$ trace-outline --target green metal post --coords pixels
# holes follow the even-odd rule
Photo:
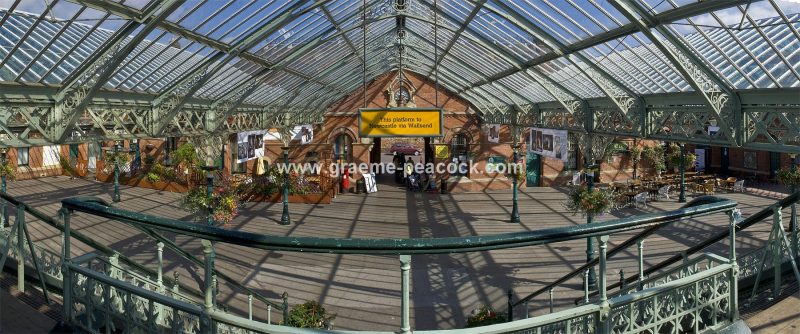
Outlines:
[[[738,283],[739,269],[736,257],[736,226],[737,222],[736,215],[737,211],[733,210],[729,212],[729,259],[732,265],[732,275],[730,275],[730,299],[731,321],[733,322],[739,319],[738,300]]]
[[[286,292],[285,291],[282,295],[283,311],[283,315],[282,313],[283,319],[283,323],[285,326],[288,322],[289,318],[289,312],[288,293]]]
[[[512,209],[510,223],[520,223],[520,217],[518,207],[518,189],[517,170],[518,166],[517,164],[518,154],[518,150],[519,146],[514,142],[513,151],[513,165],[514,171],[512,179],[513,196],[512,199]]]
[[[644,247],[644,239],[640,239],[637,241],[638,249],[638,282],[637,291],[641,291],[643,289],[644,273],[643,251]]]
[[[157,245],[157,255],[158,265],[157,278],[157,282],[159,286],[159,290],[163,292],[164,288],[163,279],[163,253],[164,243],[162,242],[158,242]]]
[[[509,288],[507,291],[507,321],[509,322],[513,321],[513,290]]]
[[[410,318],[410,291],[409,276],[411,257],[410,255],[400,255],[399,258],[401,265],[401,324],[400,333],[404,334],[411,333]]]
[[[283,225],[291,225],[291,220],[288,207],[289,185],[289,151],[289,147],[283,147],[282,149],[283,151],[284,161],[286,169],[284,171],[285,175],[284,175],[283,198],[283,209],[280,224]]]
[[[112,198],[112,202],[120,202],[121,200],[120,196],[119,175],[119,160],[117,155],[119,154],[119,143],[115,143],[114,148],[115,159],[114,160],[114,190]]]
[[[606,263],[606,258],[607,242],[609,237],[608,235],[598,236],[599,248],[599,291],[600,313],[600,333],[610,333],[610,324],[608,320],[610,310],[610,306],[608,302],[607,292],[606,273],[607,266]]]
[[[64,229],[62,235],[62,252],[61,256],[63,280],[62,278],[63,285],[62,288],[63,294],[64,316],[64,322],[68,323],[72,323],[72,313],[73,305],[71,301],[72,297],[71,295],[73,287],[71,281],[72,276],[68,265],[70,261],[70,217],[71,213],[67,210],[62,208],[59,212],[64,225]]]
[[[594,168],[598,165],[590,165],[586,167],[592,171],[587,172],[587,190],[591,192],[594,188]],[[594,259],[594,250],[592,237],[587,237],[587,247],[586,251],[587,259],[587,263]],[[597,289],[597,283],[594,268],[589,268],[588,284],[590,289],[593,290]],[[588,226],[593,223],[593,215],[587,213],[587,220],[586,222]]]
[[[211,170],[206,171],[207,193],[208,204],[210,203],[213,195],[213,178],[214,176]],[[210,204],[207,210],[207,226],[214,226],[213,212],[214,208]]]
[[[774,275],[772,296],[775,300],[779,297],[781,289],[781,283],[782,279],[781,274],[782,270],[782,248],[780,243],[779,234],[783,228],[782,221],[782,214],[780,206],[775,206],[773,216],[773,232],[775,236],[773,240],[770,240],[774,243],[772,248],[773,252],[772,256],[773,262],[773,271]]]
[[[203,247],[203,253],[205,257],[204,284],[204,316],[201,322],[205,322],[205,327],[208,331],[213,333],[216,332],[215,327],[217,327],[213,324],[209,314],[213,309],[213,292],[214,288],[212,280],[214,265],[215,251],[214,253],[213,244],[207,240],[201,240]]]
[[[797,258],[800,252],[798,242],[798,235],[797,208],[796,203],[792,203],[791,206],[790,228],[791,232],[791,246],[792,250],[791,253],[793,257]],[[795,154],[790,154],[791,162],[791,169],[794,173],[797,168]],[[797,190],[796,185],[792,184],[790,187],[790,194],[794,194]]]
[[[685,192],[686,188],[685,181],[685,163],[686,155],[685,148],[684,144],[680,144],[679,147],[681,151],[681,156],[679,168],[680,174],[680,192],[678,202],[682,203],[686,203],[686,196]]]
[[[16,234],[17,242],[16,248],[17,262],[17,267],[18,289],[20,293],[25,293],[25,260],[24,247],[25,243],[24,228],[24,205],[17,205],[17,212],[16,222],[17,226]],[[9,241],[10,239],[12,236],[9,236]]]
[[[3,231],[5,226],[8,222],[8,214],[5,201],[0,202],[0,213],[2,220],[0,223],[0,231]],[[0,178],[0,192],[6,194],[7,177],[4,173]],[[0,156],[3,165],[7,163],[7,148],[0,148]]]

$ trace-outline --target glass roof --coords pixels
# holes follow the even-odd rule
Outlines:
[[[645,34],[620,11],[621,5],[613,0],[322,0],[179,0],[176,9],[166,5],[171,1],[141,0],[0,0],[0,82],[64,85],[79,81],[105,51],[136,42],[102,88],[158,95],[169,93],[203,67],[214,74],[189,93],[200,99],[220,100],[251,84],[258,85],[243,100],[250,105],[323,106],[356,90],[364,81],[400,68],[439,80],[441,85],[480,106],[490,104],[495,106],[555,101],[552,86],[578,99],[603,98],[605,93],[588,73],[596,69],[638,95],[694,91],[690,82],[647,36],[663,38],[662,33]],[[660,26],[697,56],[731,89],[770,89],[800,87],[800,0],[784,0],[708,2],[697,0],[631,0],[632,6],[642,9],[650,29]],[[147,33],[144,27],[157,15],[161,17]]]

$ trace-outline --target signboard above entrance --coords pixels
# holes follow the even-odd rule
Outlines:
[[[408,108],[392,108],[390,109],[359,109],[359,128],[361,137],[437,137],[442,136],[443,131],[442,118],[442,109]]]

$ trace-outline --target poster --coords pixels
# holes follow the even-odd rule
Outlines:
[[[300,126],[298,135],[299,135],[302,146],[303,145],[310,144],[313,139],[313,126],[310,124],[305,124]]]
[[[438,145],[436,146],[435,147],[435,157],[438,159],[446,159],[450,156],[449,150],[449,146],[443,145]]]
[[[488,142],[495,143],[499,143],[500,129],[500,124],[487,124],[487,134]]]
[[[566,161],[568,160],[567,148],[568,138],[568,131],[563,130],[559,130],[536,128],[531,128],[528,142],[533,144],[528,147],[529,151],[534,152],[543,156],[549,157]]]
[[[695,153],[697,157],[695,164],[695,170],[699,172],[704,171],[705,169],[705,149],[695,149]]]
[[[251,131],[247,132],[237,133],[237,163],[241,163],[264,156],[264,137],[267,131]]]

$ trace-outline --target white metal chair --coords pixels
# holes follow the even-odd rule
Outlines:
[[[657,198],[665,197],[668,201],[670,199],[669,194],[669,193],[671,189],[671,185],[665,185],[667,186],[663,186],[658,190],[658,194]]]
[[[647,202],[649,194],[648,192],[643,192],[634,196],[634,205],[638,208],[639,208],[641,203],[643,208],[647,208]]]
[[[745,192],[744,181],[746,180],[739,180],[735,182],[734,182],[732,190],[734,192],[738,191],[743,192]]]

